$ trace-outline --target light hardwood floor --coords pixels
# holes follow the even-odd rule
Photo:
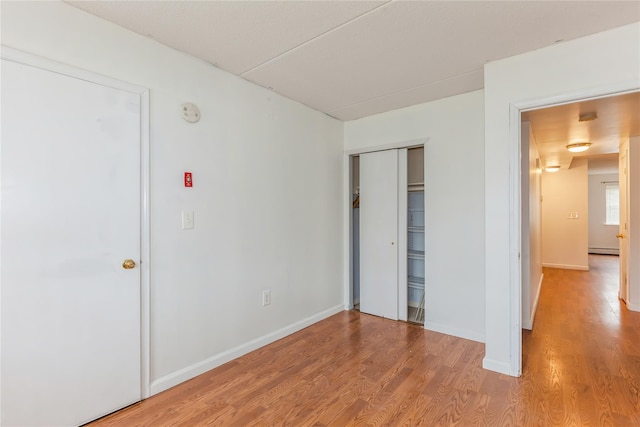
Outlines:
[[[90,426],[329,426],[374,425],[403,426],[640,426],[640,313],[629,312],[617,298],[617,257],[590,256],[591,272],[546,269],[534,330],[523,332],[523,374],[520,379],[482,370],[483,344],[424,330],[420,326],[386,320],[352,311],[339,314],[146,400],[95,422]]]

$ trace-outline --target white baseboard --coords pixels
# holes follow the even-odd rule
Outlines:
[[[543,263],[542,266],[545,267],[563,269],[569,269],[576,270],[589,271],[589,266],[574,265],[554,264],[547,263]]]
[[[626,305],[628,310],[636,312],[640,312],[640,304],[627,303]]]
[[[448,325],[440,324],[435,322],[425,321],[424,328],[432,331],[454,336],[461,338],[483,343],[485,342],[485,337],[482,333],[471,331],[467,329],[463,329],[452,327]]]
[[[232,360],[257,349],[294,333],[309,326],[344,310],[344,305],[341,304],[330,308],[314,315],[301,320],[278,330],[206,359],[172,373],[153,381],[150,385],[150,395],[154,395],[199,375]]]
[[[483,368],[489,370],[500,373],[512,376],[517,376],[512,374],[510,364],[506,362],[494,360],[486,357],[483,360]]]
[[[588,251],[589,254],[593,254],[612,255],[619,255],[619,248],[589,248]]]
[[[537,291],[532,308],[530,314],[530,319],[523,319],[523,323],[522,327],[528,330],[532,330],[537,309],[540,294],[544,276],[545,275],[541,274]]]

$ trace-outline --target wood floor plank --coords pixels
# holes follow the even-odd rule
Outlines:
[[[353,311],[340,313],[272,344],[255,351],[130,407],[91,423],[90,427],[151,426],[394,426],[597,426],[640,427],[640,313],[630,312],[617,298],[617,257],[590,256],[591,272],[546,269],[533,331],[523,331],[523,375],[518,379],[482,369],[483,344],[425,330],[417,325],[387,320]]]

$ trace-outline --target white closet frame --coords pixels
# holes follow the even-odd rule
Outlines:
[[[343,221],[345,225],[343,233],[343,240],[344,252],[346,259],[344,265],[343,277],[344,289],[344,300],[345,310],[353,309],[353,237],[352,199],[353,180],[351,165],[351,156],[372,152],[394,149],[406,149],[424,146],[430,139],[427,137],[418,139],[395,142],[376,146],[345,150],[343,158],[343,171],[345,178],[343,184],[343,198],[344,202],[343,215]],[[399,320],[407,321],[407,288],[406,284],[407,268],[405,263],[399,263],[399,277],[404,277],[404,286],[400,285],[398,292],[398,314]],[[399,259],[407,259],[407,233],[399,233],[399,237],[404,240],[399,242]],[[405,232],[407,225],[406,215],[401,215]],[[405,196],[404,205],[404,213],[407,209],[407,201]],[[404,181],[404,188],[408,187],[406,175]],[[406,164],[406,150],[404,150],[405,160]],[[399,227],[403,226],[399,220]]]

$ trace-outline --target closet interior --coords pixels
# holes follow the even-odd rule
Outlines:
[[[355,310],[360,310],[360,275],[359,230],[360,232],[359,217],[360,212],[359,203],[360,199],[359,174],[359,155],[351,156],[352,186],[352,237],[352,290],[353,306]]]
[[[407,169],[408,175],[408,181],[407,243],[407,270],[408,274],[407,287],[408,321],[424,324],[425,275],[425,236],[424,189],[424,147],[408,149],[408,165]]]

